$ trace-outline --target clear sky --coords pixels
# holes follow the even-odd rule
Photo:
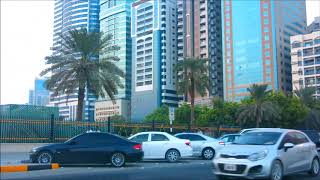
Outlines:
[[[54,2],[53,0],[26,0],[22,1],[16,0],[12,1],[6,0],[1,0],[1,81],[1,95],[0,104],[24,104],[28,102],[28,93],[29,89],[33,89],[35,79],[44,67],[44,57],[50,54],[50,48],[52,45]],[[315,16],[320,16],[320,0],[307,0],[307,12],[308,24],[313,20]]]

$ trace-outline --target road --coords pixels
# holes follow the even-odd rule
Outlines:
[[[9,179],[40,180],[46,179],[47,180],[110,180],[180,180],[214,180],[216,179],[211,170],[211,162],[209,161],[189,159],[191,160],[183,160],[178,163],[168,163],[164,161],[151,161],[139,163],[132,163],[122,168],[115,168],[108,166],[101,166],[97,165],[87,166],[66,166],[56,170],[47,170],[16,173],[1,173],[1,180]],[[289,177],[285,180],[319,180],[319,177],[313,178],[308,177],[307,175],[303,174]]]

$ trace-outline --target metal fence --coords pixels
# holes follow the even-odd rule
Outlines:
[[[132,123],[110,122],[111,123],[103,122],[88,122],[66,121],[61,121],[52,119],[50,120],[35,120],[13,119],[0,119],[0,143],[34,143],[61,142],[66,140],[74,136],[85,132],[90,130],[104,132],[109,132],[127,137],[133,134],[144,131],[157,131],[170,132],[170,125],[165,124],[153,123]],[[226,133],[235,132],[239,131],[239,128],[225,128],[203,127],[194,127],[190,130],[194,132],[201,130],[204,133],[212,136],[216,136],[222,133]],[[171,133],[186,132],[188,128],[185,126],[177,125],[173,125]]]

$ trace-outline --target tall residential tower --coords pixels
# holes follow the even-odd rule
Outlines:
[[[196,98],[196,103],[205,103],[208,99],[211,103],[209,96],[223,96],[222,69],[222,59],[221,30],[221,1],[201,0],[177,0],[178,15],[178,19],[177,30],[178,35],[177,39],[178,43],[177,45],[178,51],[178,61],[182,61],[184,57],[193,57],[208,58],[210,66],[210,74],[207,75],[211,77],[212,87],[212,91],[208,93],[208,96],[203,98],[199,97]]]
[[[133,121],[143,120],[144,117],[163,104],[166,104],[170,106],[177,106],[179,99],[176,94],[175,76],[174,69],[177,58],[177,52],[176,48],[177,42],[177,4],[176,0],[137,0],[132,5],[131,27],[132,47],[132,87],[131,110],[131,116]]]

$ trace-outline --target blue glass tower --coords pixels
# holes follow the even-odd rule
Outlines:
[[[224,80],[224,99],[231,101],[238,101],[248,95],[247,88],[254,83],[259,84],[269,84],[269,89],[280,90],[288,93],[292,89],[291,76],[290,36],[304,33],[306,29],[306,9],[305,0],[280,0],[224,0],[221,5],[222,15],[223,70]]]
[[[86,28],[90,32],[94,31],[99,32],[99,10],[100,12],[99,4],[99,0],[55,0],[54,21],[53,47],[60,48],[58,43],[62,40],[59,35],[67,32],[71,29],[75,29]],[[67,102],[67,96],[63,95],[59,97],[51,98],[50,103],[55,105],[59,107],[60,116],[67,120],[74,120],[76,116],[77,102],[77,94],[75,90],[75,93],[70,95]],[[83,115],[85,121],[93,121],[94,117],[94,107],[95,97],[86,92],[85,100],[84,104],[84,117]]]

